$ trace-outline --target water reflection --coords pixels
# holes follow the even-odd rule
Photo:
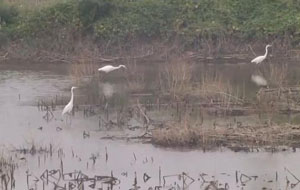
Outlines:
[[[252,76],[251,74],[251,81],[253,82],[258,86],[267,86],[268,84],[265,78],[259,75],[257,75],[253,74]]]
[[[107,98],[108,98],[112,97],[116,90],[114,89],[116,88],[115,85],[108,82],[104,82],[106,83],[99,83],[99,89],[101,89],[103,93],[103,95]]]

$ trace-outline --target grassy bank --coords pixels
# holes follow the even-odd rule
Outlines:
[[[214,0],[166,0],[162,1],[148,0],[131,1],[127,0],[71,0],[57,1],[53,0],[41,1],[29,1],[20,0],[16,1],[2,0],[0,4],[0,40],[2,45],[10,41],[21,41],[38,48],[47,46],[47,49],[62,49],[66,51],[73,51],[78,42],[82,43],[88,41],[93,44],[108,46],[114,44],[130,46],[133,42],[144,43],[156,41],[168,43],[177,43],[180,47],[196,49],[207,43],[217,47],[229,41],[254,42],[261,40],[266,43],[275,40],[284,40],[284,44],[298,46],[300,38],[300,3],[290,0],[265,0],[261,1],[255,0],[226,0],[222,1]]]

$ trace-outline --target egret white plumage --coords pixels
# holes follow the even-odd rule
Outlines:
[[[67,113],[68,114],[70,114],[72,112],[73,106],[74,96],[74,92],[72,91],[78,87],[74,87],[74,85],[71,89],[71,98],[69,102],[64,108],[62,112],[62,116]]]
[[[259,56],[255,58],[251,61],[251,63],[255,63],[258,64],[265,60],[267,56],[268,52],[268,48],[272,46],[270,45],[266,45],[265,50],[265,54],[261,56]]]
[[[125,65],[120,65],[117,67],[111,65],[108,65],[104,66],[98,69],[98,71],[108,73],[118,69],[123,68],[127,69]]]

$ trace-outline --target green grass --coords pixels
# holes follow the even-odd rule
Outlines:
[[[96,40],[118,42],[127,42],[133,40],[149,40],[156,39],[168,41],[179,39],[187,45],[190,45],[202,39],[207,39],[214,40],[222,38],[231,37],[243,40],[252,40],[274,38],[289,38],[296,47],[300,41],[300,3],[293,0],[181,0],[87,0],[66,0],[62,1],[52,0],[18,0],[14,1],[6,0],[0,2],[0,11],[1,25],[0,36],[8,36],[12,39],[29,38],[42,38],[46,36],[56,39],[63,33],[66,35],[89,36]]]

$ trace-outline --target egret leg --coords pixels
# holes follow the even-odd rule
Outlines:
[[[68,112],[65,116],[66,116],[65,119],[66,125],[71,125],[72,121],[71,116]]]
[[[65,122],[67,126],[68,123],[68,114],[65,114]]]
[[[70,115],[69,118],[69,123],[71,127],[72,121],[72,115]]]
[[[70,114],[68,114],[68,124],[71,125],[72,123],[72,115]]]

